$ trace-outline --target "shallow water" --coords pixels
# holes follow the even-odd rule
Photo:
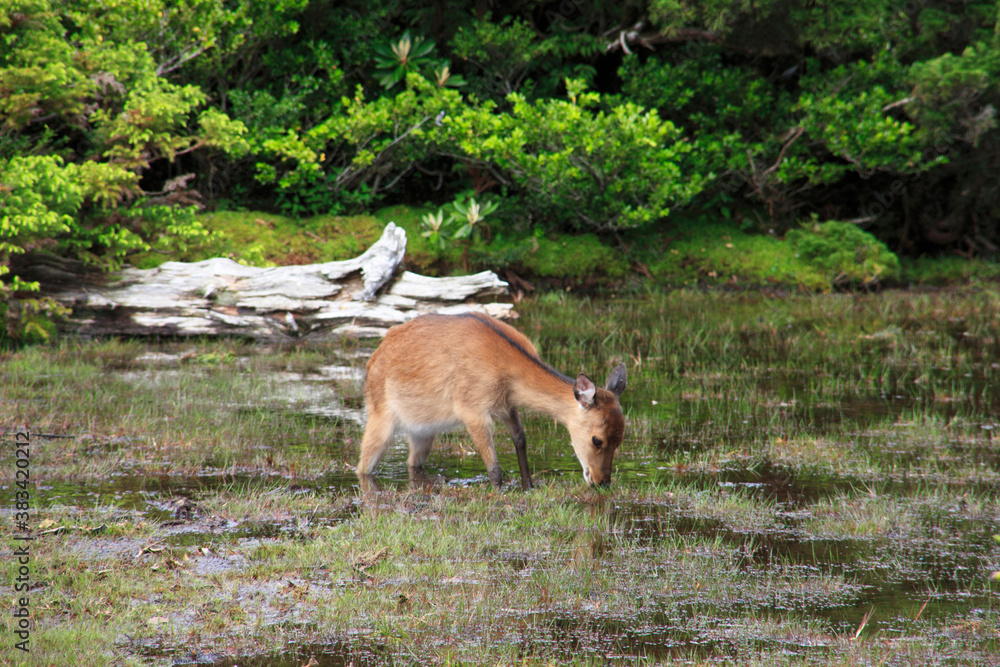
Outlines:
[[[933,654],[938,662],[988,662],[1000,649],[1000,636],[976,629],[995,622],[1000,596],[985,580],[1000,564],[1000,549],[991,536],[1000,533],[1000,444],[992,436],[1000,426],[1000,369],[992,327],[940,316],[932,308],[922,320],[910,312],[906,326],[879,324],[839,340],[812,341],[812,331],[842,326],[814,315],[791,327],[751,326],[728,338],[703,328],[672,343],[654,335],[603,344],[605,332],[544,337],[546,350],[558,341],[573,353],[554,350],[556,365],[567,369],[582,347],[595,351],[594,365],[612,363],[600,357],[603,348],[625,347],[642,360],[623,399],[631,430],[616,463],[613,489],[591,508],[609,532],[578,544],[599,567],[614,562],[615,547],[645,552],[713,545],[711,558],[723,558],[730,580],[724,596],[695,587],[642,601],[626,613],[605,607],[601,591],[589,592],[578,614],[553,605],[509,610],[510,638],[520,657],[605,658],[628,664],[650,659],[744,661],[751,646],[761,655],[793,655],[808,661],[839,660],[844,642],[864,623],[863,636],[905,640],[915,637],[944,648]],[[285,453],[330,452],[327,472],[303,475],[220,461],[202,474],[150,474],[123,467],[101,480],[41,481],[37,487],[39,505],[70,519],[75,515],[157,524],[157,541],[178,550],[272,544],[300,538],[315,526],[332,527],[352,521],[365,504],[349,460],[357,450],[341,442],[316,444],[293,432],[257,445],[268,461]],[[103,378],[173,391],[187,374],[234,384],[233,398],[212,406],[225,419],[249,414],[288,422],[307,418],[360,432],[360,358],[290,370],[278,364],[256,369],[252,352],[233,360],[231,374],[184,366],[177,355],[153,346],[123,369],[108,369]],[[318,665],[419,664],[397,644],[363,627],[354,634],[322,643],[273,647],[269,653],[235,658],[209,652],[186,654],[183,646],[148,644],[140,653],[150,658],[169,656],[177,664],[304,665],[314,656]],[[487,484],[482,462],[462,433],[444,437],[420,480],[411,480],[402,441],[392,448],[377,477],[390,493],[439,494]],[[213,497],[253,488],[336,501],[336,511],[306,512],[271,522],[236,517],[216,518],[200,508]],[[534,479],[582,486],[582,475],[564,430],[543,417],[524,418]],[[542,558],[534,552],[499,551],[482,556],[493,567],[528,577]],[[516,460],[508,435],[498,428],[498,448],[509,486],[502,497],[520,498]],[[197,575],[225,574],[246,564],[210,553],[192,565]],[[779,571],[802,586],[762,591],[761,578]],[[137,544],[118,538],[102,542],[104,549],[134,555]],[[239,399],[242,385],[263,378],[263,390],[251,400]],[[789,619],[808,619],[810,632],[783,630]],[[537,312],[520,323],[527,331],[545,315]],[[739,307],[758,308],[768,318],[771,307],[748,301]],[[113,456],[116,448],[95,449],[86,455]],[[694,305],[677,317],[702,317]],[[479,638],[462,636],[453,641],[474,645]]]

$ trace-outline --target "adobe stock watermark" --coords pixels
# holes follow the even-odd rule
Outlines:
[[[13,604],[11,629],[15,639],[14,645],[17,650],[25,653],[29,652],[32,623],[30,610],[31,562],[30,544],[33,539],[30,528],[32,501],[32,489],[30,448],[31,444],[30,432],[26,430],[18,430],[13,433],[13,469],[14,489],[12,494],[14,530],[12,534],[12,551],[11,556],[14,560]]]

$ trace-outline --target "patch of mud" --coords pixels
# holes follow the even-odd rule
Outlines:
[[[261,482],[260,476],[248,475],[243,479],[229,475],[180,477],[170,476],[121,476],[100,484],[86,484],[62,482],[38,486],[39,515],[58,523],[57,532],[69,541],[68,548],[86,559],[93,560],[132,557],[151,543],[173,549],[215,549],[220,543],[241,544],[249,540],[273,539],[279,541],[299,536],[316,526],[330,526],[349,520],[360,510],[354,501],[335,508],[316,509],[311,513],[289,513],[271,521],[243,521],[206,514],[198,503],[199,498],[217,491]],[[335,489],[357,484],[357,477],[342,473],[307,485],[298,484],[287,487],[287,493],[328,494],[331,487]],[[122,523],[129,525],[146,525],[143,538],[109,536],[107,527]],[[157,528],[151,537],[147,534],[149,523]]]
[[[691,660],[701,664],[720,656],[718,642],[701,636],[689,617],[668,618],[662,614],[652,614],[641,618],[619,619],[606,615],[574,614],[558,611],[533,612],[522,618],[511,619],[517,624],[524,623],[528,626],[518,645],[520,657],[553,655],[563,661],[586,660],[600,661],[604,659],[611,660],[616,664],[647,664],[651,661]]]
[[[136,538],[120,538],[70,538],[66,551],[86,560],[102,561],[109,560],[119,560],[130,557],[141,552],[147,544],[148,540]]]
[[[173,658],[173,667],[303,667],[307,665],[311,667],[380,667],[392,663],[385,648],[359,641],[333,641],[328,643],[292,644],[281,651],[231,656],[209,652],[185,652],[179,649],[171,653],[163,650],[146,652],[148,656],[167,655]]]

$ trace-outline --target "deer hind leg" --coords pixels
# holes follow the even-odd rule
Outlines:
[[[368,419],[362,440],[360,458],[357,468],[358,475],[372,475],[384,456],[394,435],[396,425],[391,417],[374,410],[370,410]]]
[[[409,451],[408,466],[411,468],[422,468],[426,462],[428,458],[434,442],[434,434],[426,435],[411,434],[409,437]]]
[[[502,486],[503,476],[502,470],[498,460],[493,439],[492,428],[492,423],[478,416],[465,420],[465,425],[472,439],[486,466],[487,475],[491,483],[498,488]]]
[[[532,488],[531,474],[528,465],[526,447],[526,436],[516,408],[512,408],[504,420],[511,434],[517,456],[523,491]]]

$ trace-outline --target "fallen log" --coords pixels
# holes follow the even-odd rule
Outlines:
[[[405,253],[406,232],[390,222],[379,241],[358,258],[319,264],[264,268],[245,266],[226,258],[215,258],[193,263],[167,262],[154,269],[125,268],[101,284],[89,280],[69,281],[53,267],[46,265],[44,272],[62,277],[50,295],[72,311],[61,326],[65,332],[80,335],[239,336],[268,341],[311,340],[342,336],[381,337],[389,327],[428,312],[448,313],[483,312],[499,318],[509,315],[512,305],[489,300],[507,294],[507,284],[490,271],[468,276],[432,278],[398,270]]]

